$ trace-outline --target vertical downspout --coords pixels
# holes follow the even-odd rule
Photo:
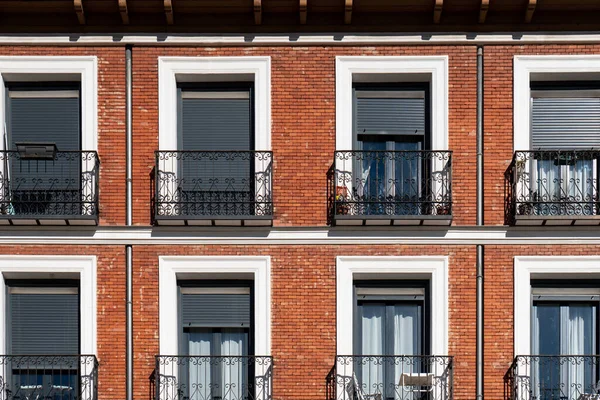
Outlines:
[[[476,206],[476,226],[484,226],[483,209],[483,200],[484,196],[483,175],[483,46],[477,46],[477,105],[476,148],[477,155],[476,172],[476,189],[477,193]],[[478,244],[476,250],[476,396],[477,400],[483,400],[484,355],[483,320],[484,320],[483,295],[484,255],[484,245]]]
[[[126,64],[126,226],[132,226],[132,45],[127,45],[125,50]],[[126,400],[133,400],[133,312],[132,308],[133,294],[132,270],[133,268],[132,245],[126,245],[126,347]]]

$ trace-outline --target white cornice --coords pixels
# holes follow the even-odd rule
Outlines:
[[[541,43],[600,43],[600,34],[591,32],[531,33],[520,32],[498,33],[430,33],[425,32],[418,34],[363,34],[296,34],[292,33],[267,35],[267,34],[197,35],[176,34],[170,35],[144,34],[122,34],[118,33],[101,35],[64,34],[30,35],[0,35],[0,45],[12,45],[16,44],[33,45],[122,45],[126,44],[193,45],[201,46],[220,45],[252,46],[259,45],[291,45],[295,46],[318,45],[356,45],[379,44],[514,44]]]
[[[85,245],[203,245],[207,244],[228,245],[371,245],[380,244],[393,245],[398,244],[421,245],[523,245],[534,244],[573,245],[600,245],[600,230],[596,227],[547,227],[531,228],[491,227],[452,227],[447,229],[422,227],[409,228],[362,228],[348,229],[320,227],[306,228],[223,228],[203,229],[188,227],[174,228],[120,227],[79,228],[75,227],[52,228],[46,227],[7,227],[0,229],[0,245],[55,245],[62,244]]]

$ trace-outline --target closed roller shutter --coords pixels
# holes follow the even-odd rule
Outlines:
[[[253,151],[251,128],[251,95],[249,90],[243,91],[181,91],[181,141],[182,151]],[[182,167],[183,188],[187,191],[212,192],[202,198],[208,201],[223,201],[223,199],[246,199],[247,193],[252,182],[250,176],[254,161],[254,157],[248,154],[240,155],[229,154],[211,158],[207,157],[184,156]],[[232,197],[224,192],[246,193],[245,197],[239,194]]]
[[[11,322],[9,328],[11,346],[10,354],[23,355],[70,355],[79,354],[79,296],[76,288],[48,288],[49,291],[39,290],[35,288],[11,288],[9,290],[9,304],[8,308]]]
[[[356,134],[381,135],[414,135],[423,136],[425,132],[425,98],[424,91],[409,91],[395,90],[385,91],[355,90],[356,123]]]
[[[241,288],[233,293],[219,293],[209,292],[201,293],[205,290],[190,288],[182,288],[181,301],[182,323],[183,327],[249,327],[250,323],[250,294],[249,289]]]
[[[583,149],[600,148],[600,97],[578,97],[576,92],[570,91],[569,97],[554,97],[550,91],[550,97],[542,97],[532,94],[531,141],[532,149],[536,150],[561,149]]]

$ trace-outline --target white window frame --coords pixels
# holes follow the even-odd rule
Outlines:
[[[158,73],[159,85],[158,89],[159,103],[159,149],[164,151],[177,150],[177,79],[184,78],[188,81],[209,82],[219,82],[225,77],[229,80],[240,78],[244,80],[245,75],[253,75],[254,89],[254,119],[255,151],[267,151],[271,149],[271,64],[269,56],[210,57],[158,57]]]
[[[352,120],[353,110],[352,87],[355,80],[353,75],[377,75],[390,82],[403,82],[415,74],[428,75],[431,86],[431,144],[432,150],[448,150],[448,56],[336,56],[336,151],[353,150],[353,125]]]
[[[431,287],[431,334],[431,355],[446,355],[448,351],[448,256],[381,256],[377,257],[367,256],[338,256],[336,260],[336,273],[337,355],[353,355],[353,336],[354,316],[353,289],[356,276],[359,275],[359,279],[424,279],[429,280]]]
[[[580,73],[593,74],[598,73],[600,79],[600,55],[517,55],[514,56],[513,71],[514,76],[513,95],[513,143],[515,151],[521,151],[530,150],[531,144],[530,132],[531,122],[531,95],[530,86],[533,74],[556,74],[556,81],[568,80]]]
[[[254,343],[255,355],[268,357],[271,353],[271,288],[270,257],[266,256],[159,256],[159,349],[161,355],[178,355],[179,350],[177,278],[182,275],[187,277],[192,276],[196,279],[211,279],[217,276],[221,279],[238,279],[253,275],[254,289]]]
[[[73,256],[37,255],[33,256],[17,255],[0,255],[0,348],[7,355],[6,340],[6,293],[5,274],[15,274],[26,279],[47,279],[50,273],[58,280],[62,276],[71,276],[75,274],[79,275],[80,293],[80,354],[85,355],[97,355],[97,260],[96,256]],[[51,284],[51,278],[47,281]]]
[[[514,263],[514,335],[514,357],[521,355],[531,355],[531,279],[555,279],[560,280],[571,279],[600,279],[600,256],[514,256]],[[516,376],[529,376],[529,365],[522,363],[517,366]],[[517,379],[514,385],[528,385],[524,380]],[[516,387],[519,393],[528,393],[527,388]]]
[[[422,81],[423,77],[430,82],[430,122],[431,150],[448,150],[448,55],[439,56],[336,56],[336,151],[343,151],[353,150],[354,137],[353,126],[353,83],[358,81],[358,74],[362,77],[369,76],[376,82],[399,82]],[[352,165],[344,165],[344,160],[336,160],[336,171],[352,176]],[[432,173],[444,174],[445,161],[433,159]],[[345,179],[347,192],[352,193],[353,179]],[[438,193],[438,188],[433,187],[433,193]],[[432,184],[439,185],[439,181]]]
[[[515,256],[514,261],[514,355],[531,355],[531,280],[542,278],[546,279],[553,278],[562,280],[567,279],[600,279],[600,256]]]
[[[3,136],[6,118],[5,113],[5,105],[6,78],[8,74],[19,77],[11,80],[24,81],[32,81],[40,82],[58,80],[65,80],[65,77],[78,76],[74,79],[66,79],[80,81],[81,85],[81,146],[83,151],[97,151],[98,147],[97,121],[98,117],[98,87],[97,56],[0,56],[0,122]],[[4,141],[0,139],[0,150],[4,150]]]

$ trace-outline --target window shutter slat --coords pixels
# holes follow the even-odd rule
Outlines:
[[[356,97],[356,128],[358,134],[397,135],[418,135],[420,136],[425,134],[425,98],[379,98],[369,96],[368,98]]]
[[[79,354],[79,296],[75,294],[10,294],[11,325],[10,329],[12,346],[11,354],[22,355],[66,355]]]
[[[532,103],[531,141],[533,150],[564,149],[581,149],[600,148],[600,98],[558,98],[546,97],[538,98],[534,97]]]
[[[250,324],[250,294],[182,294],[182,321],[183,327],[193,326],[198,327],[248,327]]]

